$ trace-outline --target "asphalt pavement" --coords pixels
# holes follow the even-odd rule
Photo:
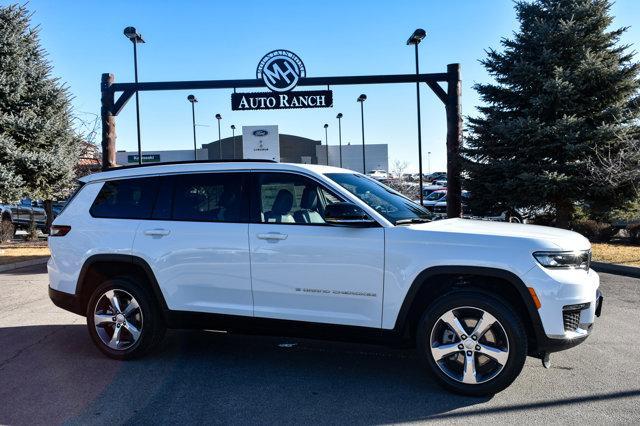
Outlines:
[[[169,331],[160,351],[138,361],[120,362],[105,358],[91,343],[83,318],[57,308],[48,300],[46,268],[42,265],[0,274],[0,424],[149,424],[153,423],[262,424],[377,424],[412,422],[546,424],[640,423],[640,339],[638,335],[640,312],[640,279],[601,274],[605,302],[603,312],[590,339],[576,348],[552,355],[552,369],[544,370],[539,360],[529,358],[519,378],[506,390],[490,398],[461,397],[442,390],[424,370],[412,350],[287,338],[244,336],[208,331]]]

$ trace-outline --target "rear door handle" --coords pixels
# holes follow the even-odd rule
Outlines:
[[[144,234],[150,236],[166,236],[170,234],[170,231],[166,229],[162,229],[159,228],[155,229],[149,229],[144,231]]]
[[[273,232],[269,233],[263,233],[257,234],[257,238],[267,240],[284,240],[287,238],[287,234]]]

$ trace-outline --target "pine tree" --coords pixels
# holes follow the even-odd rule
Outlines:
[[[483,102],[479,116],[471,118],[465,148],[466,187],[473,193],[472,204],[480,210],[498,205],[536,209],[550,208],[555,214],[557,226],[567,227],[578,203],[594,218],[603,218],[608,210],[622,204],[636,194],[640,178],[640,151],[638,119],[640,113],[638,67],[628,46],[620,44],[620,38],[626,28],[609,30],[613,19],[610,14],[611,3],[607,0],[535,0],[515,2],[515,7],[520,26],[512,39],[502,39],[503,52],[488,50],[486,59],[480,61],[496,81],[492,84],[474,85]]]
[[[0,201],[11,202],[24,195],[49,200],[65,195],[74,180],[74,167],[77,163],[79,140],[73,129],[69,96],[65,87],[55,78],[51,77],[51,67],[39,42],[38,30],[30,26],[30,14],[23,5],[0,6]]]

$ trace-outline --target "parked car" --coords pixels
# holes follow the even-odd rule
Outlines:
[[[446,187],[444,187],[437,185],[426,185],[428,186],[423,186],[423,200],[430,196],[433,192],[438,191],[446,190]]]
[[[443,386],[458,393],[487,396],[505,389],[521,372],[527,355],[548,360],[549,353],[577,345],[587,338],[602,306],[598,275],[590,269],[590,241],[572,231],[537,226],[456,219],[432,221],[428,211],[373,178],[332,166],[247,162],[172,164],[123,168],[81,177],[83,185],[54,222],[49,240],[52,255],[48,263],[50,299],[58,306],[86,317],[90,338],[106,356],[123,360],[141,356],[160,344],[165,328],[205,328],[240,333],[272,333],[386,342],[415,342],[417,353]]]
[[[33,222],[36,228],[43,231],[45,230],[47,217],[45,211],[38,202],[29,198],[22,198],[18,204],[0,204],[1,229],[0,238],[5,240],[12,238],[17,230],[28,230]]]
[[[435,172],[426,176],[425,179],[426,181],[431,182],[438,180],[447,180],[447,173],[445,172]]]
[[[427,193],[429,194],[423,197],[422,205],[431,212],[433,212],[433,208],[435,204],[439,202],[441,199],[446,198],[447,191],[439,186],[433,186],[433,188],[438,188]],[[423,191],[423,194],[427,192],[426,187]],[[416,200],[417,203],[420,203],[420,200]]]
[[[389,178],[388,174],[385,170],[381,170],[377,169],[379,170],[371,170],[367,175],[377,180],[385,180]]]
[[[502,206],[497,206],[487,211],[480,212],[472,210],[469,204],[469,199],[471,194],[464,189],[461,194],[462,198],[462,218],[494,221],[498,221],[516,223],[524,223],[527,216],[515,209]],[[427,196],[423,198],[423,205],[438,218],[444,218],[447,214],[447,188],[434,190]],[[442,187],[434,186],[431,188],[440,188]]]

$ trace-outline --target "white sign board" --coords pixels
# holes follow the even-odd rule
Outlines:
[[[280,161],[279,138],[278,125],[267,125],[265,126],[243,126],[242,130],[243,140],[243,159],[263,159]]]

